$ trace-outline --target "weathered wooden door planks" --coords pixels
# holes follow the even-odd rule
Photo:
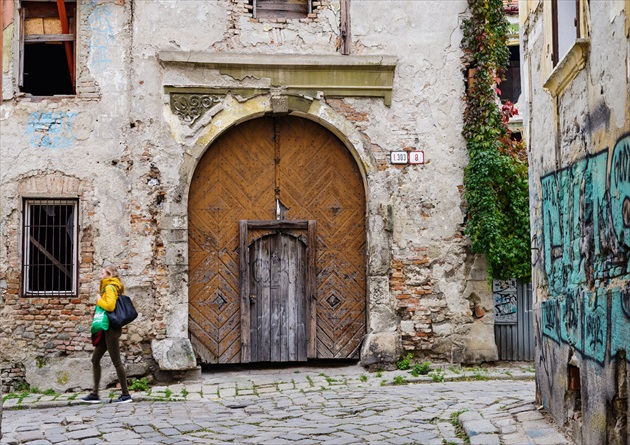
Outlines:
[[[305,361],[307,348],[306,325],[306,245],[298,238],[287,234],[278,233],[262,237],[255,241],[250,248],[250,320],[251,362],[264,361],[279,362],[292,361]]]
[[[251,361],[301,361],[307,357],[330,358],[356,358],[365,329],[365,200],[363,183],[356,163],[340,140],[318,124],[294,117],[256,119],[237,126],[214,143],[200,161],[192,181],[189,198],[189,331],[197,355],[205,363],[235,363],[243,360],[242,346],[249,349]],[[278,207],[282,208],[281,216],[289,220],[317,220],[317,258],[313,258],[314,281],[313,310],[300,311],[310,303],[294,286],[301,286],[305,249],[309,246],[292,233],[250,233],[247,244],[251,243],[247,267],[239,259],[240,220],[276,220]],[[271,280],[269,287],[254,285],[250,293],[257,299],[269,292],[269,317],[250,314],[247,320],[242,320],[241,276],[247,268],[253,274],[253,258],[257,255],[268,256],[269,277],[280,290],[275,299],[271,295]],[[266,322],[270,327],[268,340],[258,335],[259,329],[266,333]],[[251,324],[248,330],[251,338],[242,338],[243,325]],[[297,327],[303,318],[305,325],[304,337]],[[278,260],[276,266],[272,260],[274,253]],[[260,323],[254,336],[254,323]]]

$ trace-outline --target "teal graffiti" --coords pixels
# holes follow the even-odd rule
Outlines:
[[[611,327],[611,356],[615,355],[619,352],[628,350],[630,335],[630,282],[623,289],[617,288],[612,291],[612,298],[611,319],[610,323]]]
[[[596,362],[603,364],[607,356],[612,357],[619,351],[626,351],[630,342],[630,134],[619,140],[612,151],[606,149],[582,159],[566,168],[541,177],[541,271],[548,284],[549,299],[542,304],[542,335],[555,341],[562,341]]]
[[[586,297],[583,293],[576,291],[567,294],[566,298],[558,299],[560,307],[561,320],[560,327],[560,336],[563,342],[571,345],[576,349],[580,351],[583,349],[582,344],[582,321],[584,317],[583,312],[583,303]]]
[[[583,354],[599,363],[603,363],[605,358],[606,348],[606,341],[608,330],[607,302],[605,289],[597,289],[596,297],[591,301],[586,301],[584,312],[584,341]]]
[[[615,233],[620,244],[630,247],[630,136],[618,142],[614,151],[611,164],[610,193],[611,199],[618,203],[611,208],[611,213],[612,221]],[[630,272],[630,262],[629,262],[626,272]]]
[[[77,113],[67,112],[47,112],[42,111],[31,113],[28,118],[25,133],[29,138],[29,143],[34,147],[50,148],[55,149],[72,147],[75,142],[75,137],[72,131],[72,125]]]
[[[553,299],[542,302],[542,321],[543,327],[542,331],[543,335],[558,342],[559,342],[559,319],[558,302],[556,299]]]

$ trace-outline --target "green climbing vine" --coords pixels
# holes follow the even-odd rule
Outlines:
[[[504,14],[502,0],[468,0],[471,16],[462,23],[463,33],[462,47],[471,62],[470,67],[474,73],[468,89],[463,134],[466,140],[470,159],[465,171],[464,181],[467,210],[466,234],[470,237],[472,251],[487,255],[489,273],[492,278],[527,278],[531,275],[527,161],[523,143],[512,140],[507,122],[516,110],[510,102],[502,106],[497,98],[498,88],[509,59],[507,43],[508,24]]]

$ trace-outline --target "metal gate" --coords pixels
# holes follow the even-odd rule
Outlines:
[[[534,359],[534,336],[532,316],[532,292],[531,283],[522,283],[514,279],[508,280],[493,280],[493,292],[495,319],[495,339],[498,351],[499,360],[508,361],[530,361]]]

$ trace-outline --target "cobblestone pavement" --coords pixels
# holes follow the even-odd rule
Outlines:
[[[133,392],[134,403],[114,405],[109,398],[99,405],[81,404],[78,399],[86,393],[55,395],[29,394],[5,399],[2,426],[4,436],[0,443],[40,445],[59,444],[261,444],[270,445],[293,444],[425,444],[429,445],[464,444],[467,434],[472,445],[573,444],[534,406],[534,372],[522,368],[433,371],[429,376],[412,377],[408,372],[392,371],[369,373],[359,366],[318,368],[306,367],[256,371],[225,371],[203,375],[200,381],[151,388],[149,392]]]

